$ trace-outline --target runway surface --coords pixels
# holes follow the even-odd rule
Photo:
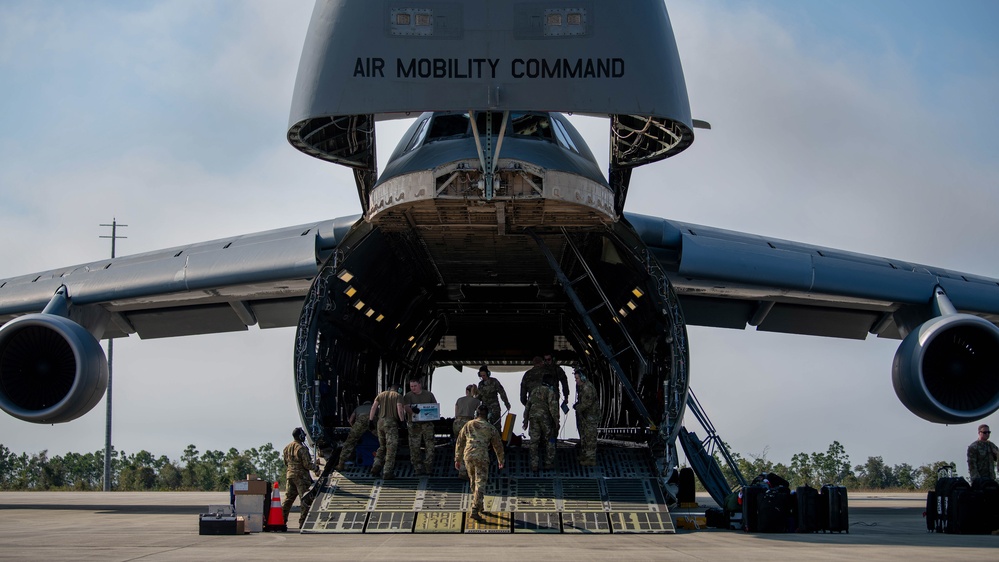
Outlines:
[[[197,515],[210,505],[228,503],[227,493],[173,492],[0,492],[0,560],[245,560],[314,559],[497,560],[769,560],[999,560],[999,536],[968,536],[927,533],[923,517],[925,494],[850,494],[850,533],[837,534],[758,534],[721,530],[680,530],[675,534],[618,534],[606,535],[464,534],[426,535],[404,534],[305,535],[294,532],[249,534],[240,536],[199,536]],[[714,505],[707,496],[697,496],[702,506]],[[674,509],[673,518],[683,517],[687,510]],[[292,527],[299,518],[292,514]]]

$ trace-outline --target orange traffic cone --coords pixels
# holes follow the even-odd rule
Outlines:
[[[266,532],[287,532],[287,526],[284,519],[278,482],[274,482],[273,489],[271,496],[271,505],[267,522],[263,530]]]

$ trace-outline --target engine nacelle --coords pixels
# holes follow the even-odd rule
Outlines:
[[[0,327],[0,409],[15,417],[29,422],[51,424],[71,421],[90,411],[102,398],[108,385],[108,366],[104,351],[91,333],[70,319],[52,314],[30,314],[18,318]]]
[[[982,419],[999,409],[999,328],[983,318],[966,314],[950,314],[929,320],[907,335],[899,347],[893,360],[892,377],[896,394],[904,405],[917,416],[936,423],[967,423]]]

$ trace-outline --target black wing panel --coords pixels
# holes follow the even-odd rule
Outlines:
[[[999,281],[928,266],[646,216],[626,213],[625,218],[633,225],[670,276],[683,305],[686,319],[690,324],[734,328],[756,325],[759,330],[862,339],[869,333],[898,339],[905,331],[901,325],[911,326],[928,319],[935,286],[941,286],[956,309],[999,323]]]

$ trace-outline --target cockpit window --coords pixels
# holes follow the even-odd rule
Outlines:
[[[526,137],[546,140],[550,142],[555,142],[558,129],[553,129],[552,125],[559,123],[550,119],[547,113],[511,113],[506,126],[506,135],[522,138]],[[467,113],[436,115],[431,122],[426,135],[426,142],[432,142],[438,140],[472,135],[472,127]],[[485,133],[487,116],[491,121],[493,135],[498,135],[503,124],[503,113],[499,111],[489,113],[483,112],[475,113],[475,125],[480,135]],[[558,137],[559,144],[567,148],[573,148],[571,141],[567,142]],[[422,137],[416,139],[419,133],[414,138],[418,144]]]
[[[405,151],[407,152],[420,145],[427,132],[428,124],[430,120],[425,118],[420,124],[417,130],[407,145]]]
[[[443,115],[438,115],[433,118],[433,122],[428,135],[427,141],[430,142],[444,138],[467,135],[470,134],[469,119],[467,114],[447,114]]]
[[[578,150],[571,137],[564,127],[561,122],[557,120],[553,120],[555,134],[557,137],[560,145],[567,149],[571,150],[578,153]]]
[[[520,114],[512,113],[510,116],[510,121],[508,128],[512,134],[519,136],[533,137],[552,140],[553,138],[551,127],[551,122],[547,114],[536,114],[532,113]]]

